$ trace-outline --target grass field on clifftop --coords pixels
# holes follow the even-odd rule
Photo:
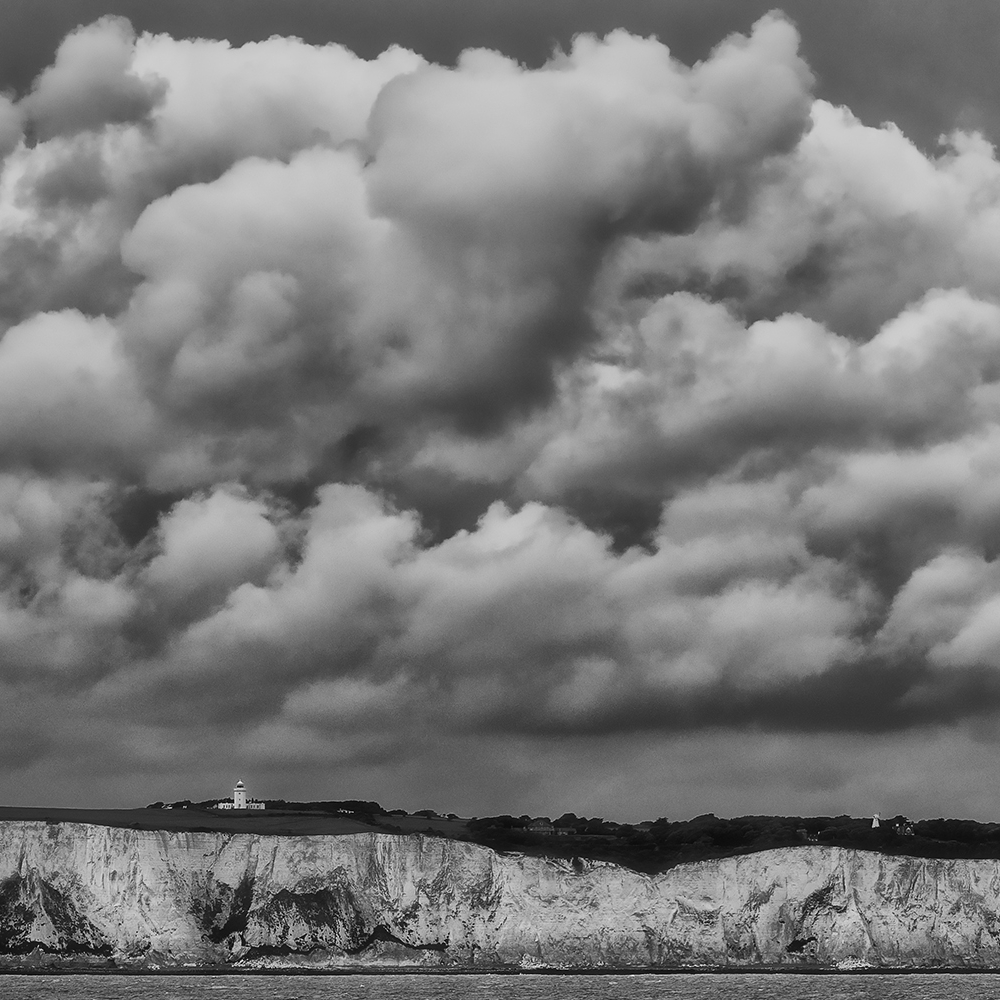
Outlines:
[[[43,821],[51,823],[80,823],[141,830],[236,832],[286,836],[313,835],[339,835],[374,831],[377,827],[358,818],[317,814],[282,814],[277,812],[233,813],[192,808],[164,810],[143,809],[65,809],[0,807],[0,821]]]

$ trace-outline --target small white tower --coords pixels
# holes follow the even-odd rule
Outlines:
[[[247,809],[247,796],[244,784],[241,778],[234,787],[233,796],[233,809]]]
[[[872,820],[872,828],[880,828],[880,818],[881,818],[879,813],[874,813]]]

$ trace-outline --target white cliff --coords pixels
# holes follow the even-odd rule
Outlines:
[[[71,963],[112,959],[120,965],[164,966],[198,964],[395,967],[399,965],[609,967],[835,965],[1000,967],[1000,861],[918,859],[810,845],[682,866],[653,877],[602,862],[570,862],[496,853],[481,846],[419,835],[360,834],[345,836],[273,837],[248,834],[151,832],[86,825],[0,822],[0,966],[43,960]]]

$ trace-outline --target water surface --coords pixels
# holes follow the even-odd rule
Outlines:
[[[751,974],[699,975],[518,975],[241,976],[121,976],[65,975],[0,976],[1,1000],[277,1000],[676,1000],[867,1000],[969,1000],[1000,995],[1000,974],[817,975]]]

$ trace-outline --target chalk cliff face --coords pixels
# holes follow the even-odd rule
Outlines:
[[[602,862],[567,862],[495,853],[487,848],[433,837],[374,834],[321,837],[270,837],[247,834],[147,832],[72,824],[0,822],[0,965],[115,961],[118,965],[167,966],[227,964],[394,968],[400,965],[610,967],[737,966],[861,963],[884,966],[1000,966],[1000,861],[917,859],[810,846],[684,866],[652,878]]]

